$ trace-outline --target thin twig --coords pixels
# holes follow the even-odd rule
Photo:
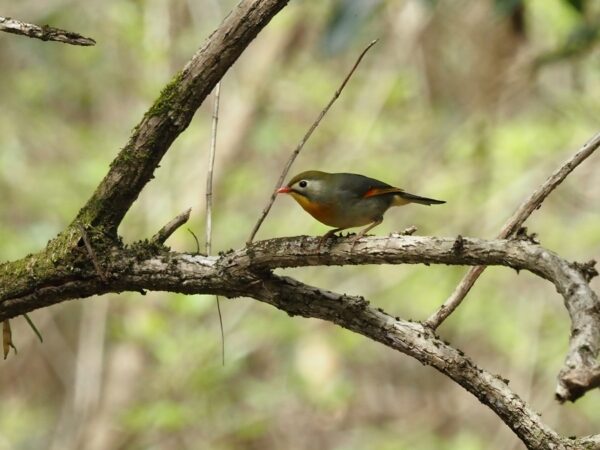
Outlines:
[[[205,241],[205,251],[209,256],[211,252],[212,240],[212,215],[213,177],[216,148],[216,141],[219,111],[220,89],[220,81],[215,88],[212,121],[211,140],[206,185],[206,218]]]
[[[55,41],[68,44],[82,46],[92,46],[96,44],[95,40],[91,38],[85,37],[77,33],[45,25],[41,27],[37,25],[23,22],[18,20],[7,17],[0,17],[0,31],[21,35],[46,41]]]
[[[367,52],[372,46],[376,44],[378,40],[376,39],[371,42],[362,52],[340,86],[336,91],[331,99],[324,109],[320,113],[294,150],[286,164],[278,180],[267,204],[263,210],[250,235],[247,241],[247,245],[251,244],[255,236],[271,208],[277,195],[277,191],[282,185],[294,161],[310,137],[330,108],[337,99]]]
[[[41,333],[32,320],[27,313],[23,314],[23,315],[25,319],[30,327],[34,332],[42,344],[44,341]]]
[[[218,124],[220,93],[220,82],[215,86],[214,98],[214,102],[212,120],[211,141],[206,186],[206,211],[205,250],[207,255],[210,255],[212,244],[212,207],[213,185],[213,177],[216,148],[216,141]],[[225,342],[223,322],[219,296],[215,296],[219,320],[221,336],[221,343],[222,365],[225,365]]]
[[[215,296],[219,320],[221,335],[221,348],[222,364],[224,367],[225,363],[225,342],[224,329],[221,309],[220,304],[220,300],[219,295]]]
[[[191,213],[191,207],[174,218],[160,229],[152,238],[152,242],[162,244],[180,227],[188,221]]]
[[[187,228],[187,230],[193,237],[195,241],[196,245],[196,250],[195,254],[200,254],[200,246],[199,241],[195,233],[189,228]],[[204,255],[202,256],[206,256],[208,255]]]
[[[86,231],[82,224],[77,224],[82,234],[83,241],[91,260],[98,275],[102,281],[106,283],[108,281],[106,276],[99,263]]]
[[[600,132],[591,139],[576,153],[564,163],[536,190],[521,204],[509,220],[505,223],[497,237],[501,239],[507,238],[515,233],[535,210],[539,208],[545,199],[572,171],[595,151],[600,145]],[[423,323],[434,330],[459,306],[478,278],[485,269],[485,266],[475,266],[470,269],[450,296],[439,309]]]

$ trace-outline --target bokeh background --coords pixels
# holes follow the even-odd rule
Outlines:
[[[381,235],[415,225],[423,235],[493,237],[518,205],[555,168],[600,129],[600,4],[583,0],[293,0],[258,37],[223,80],[215,178],[214,252],[242,247],[289,154],[368,42],[380,38],[298,159],[291,172],[314,169],[365,173],[419,194],[447,200],[447,205],[427,208],[414,205],[390,211],[376,233]],[[131,293],[63,303],[31,314],[46,339],[41,345],[21,317],[11,322],[19,353],[0,363],[0,449],[204,449],[467,450],[524,448],[507,427],[473,397],[434,370],[378,344],[322,321],[294,318],[251,299],[222,300],[227,350],[225,367],[221,365],[219,325],[214,297]],[[233,0],[46,0],[2,3],[2,15],[77,31],[99,42],[91,49],[0,34],[0,260],[16,259],[39,249],[69,223],[91,193],[151,102],[234,5]],[[460,309],[440,329],[442,336],[474,358],[483,368],[511,379],[511,386],[559,433],[576,436],[600,432],[599,393],[593,391],[573,405],[558,405],[553,399],[555,380],[568,344],[569,322],[561,298],[550,284],[527,273],[492,267],[485,273]],[[127,243],[149,237],[179,212],[193,206],[190,228],[203,240],[205,176],[210,136],[211,101],[204,103],[187,131],[176,141],[120,228]],[[363,295],[393,315],[420,320],[426,318],[447,297],[466,270],[455,266],[334,267],[287,270],[302,281],[341,292]],[[600,155],[596,154],[577,169],[526,223],[544,245],[571,260],[600,259]],[[324,233],[326,228],[307,215],[289,198],[278,199],[258,238]],[[184,227],[167,242],[174,250],[194,251],[194,240]]]

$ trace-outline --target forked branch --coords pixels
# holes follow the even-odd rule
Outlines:
[[[371,307],[365,299],[322,290],[272,273],[275,268],[315,265],[431,263],[477,265],[499,265],[527,270],[552,282],[563,297],[572,322],[572,334],[565,367],[561,372],[556,395],[562,400],[573,400],[598,384],[598,356],[600,349],[600,308],[597,296],[588,285],[590,273],[533,243],[513,240],[487,241],[462,237],[458,246],[456,239],[406,236],[361,239],[352,252],[350,243],[342,240],[327,250],[318,248],[318,240],[305,237],[261,241],[219,257],[170,252],[159,244],[188,218],[183,214],[166,226],[151,243],[139,243],[125,248],[117,238],[117,228],[175,139],[185,130],[196,110],[228,69],[273,16],[287,4],[287,0],[243,0],[166,87],[135,129],[129,141],[114,160],[107,174],[69,227],[40,252],[17,261],[0,264],[0,321],[62,301],[112,292],[158,290],[194,294],[213,294],[228,297],[248,296],[273,305],[291,314],[328,320],[411,356],[449,376],[489,407],[532,449],[600,449],[600,436],[578,439],[563,438],[547,426],[501,379],[482,370],[461,352],[438,339],[431,328],[391,317]],[[509,236],[577,164],[600,145],[600,134],[587,144],[574,160],[556,173],[519,211],[507,225],[505,234]],[[77,244],[81,238],[81,224],[93,251],[82,252]]]
[[[600,145],[600,133],[598,133],[570,158],[566,161],[536,190],[521,204],[510,219],[505,223],[497,237],[499,239],[505,239],[513,235],[524,223],[535,210],[539,208],[548,195],[580,164],[592,154]],[[443,304],[425,323],[429,327],[435,330],[461,303],[481,274],[485,271],[485,266],[477,266],[470,269],[450,296]]]
[[[217,257],[183,254],[165,251],[149,254],[149,249],[140,244],[124,249],[114,248],[110,256],[106,283],[99,280],[94,267],[88,260],[74,272],[66,268],[58,269],[54,277],[43,279],[32,272],[30,289],[17,288],[4,290],[0,296],[0,320],[38,308],[66,300],[110,292],[149,290],[160,290],[192,294],[217,294],[229,297],[248,296],[271,304],[291,314],[324,319],[359,333],[409,355],[449,376],[487,405],[532,449],[562,448],[572,450],[584,448],[600,448],[600,437],[572,440],[560,437],[506,385],[501,378],[485,372],[461,352],[444,343],[429,329],[421,324],[393,318],[371,307],[364,298],[338,294],[303,284],[293,279],[274,275],[271,271],[276,268],[323,265],[424,263],[482,265],[500,265],[529,271],[554,283],[564,300],[579,335],[572,337],[570,352],[574,355],[573,361],[583,356],[597,356],[600,336],[600,307],[596,294],[590,289],[586,276],[578,266],[535,244],[519,240],[486,240],[462,238],[459,252],[454,238],[395,236],[362,238],[353,249],[348,240],[340,240],[326,251],[318,248],[318,239],[308,237],[286,238],[257,242],[249,247]],[[12,271],[11,265],[20,266],[20,261],[0,267],[0,273]],[[598,366],[592,368],[582,365],[576,370],[597,373]]]
[[[173,142],[187,127],[198,108],[227,71],[256,36],[269,22],[273,16],[287,4],[288,0],[242,0],[238,5],[225,19],[218,29],[214,31],[182,70],[171,80],[134,130],[128,142],[113,161],[107,174],[85,206],[80,211],[75,222],[102,227],[107,234],[116,236],[117,228],[145,185],[152,177],[162,158]]]

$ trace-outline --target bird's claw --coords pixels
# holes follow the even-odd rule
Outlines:
[[[358,233],[355,237],[351,239],[351,245],[350,252],[351,254],[354,250],[356,243],[365,235]]]
[[[325,242],[326,241],[331,237],[333,236],[329,235],[324,235],[319,238],[319,241],[317,247],[317,251],[320,251],[322,246]]]

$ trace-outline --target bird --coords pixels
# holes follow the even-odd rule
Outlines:
[[[289,194],[303,209],[320,222],[333,228],[323,235],[319,242],[319,246],[337,232],[351,228],[368,225],[358,233],[352,242],[352,250],[358,239],[362,238],[367,232],[382,223],[384,214],[391,206],[401,206],[411,203],[430,205],[442,204],[447,202],[408,193],[402,189],[363,175],[351,173],[331,173],[315,170],[309,170],[294,176],[288,183],[277,190],[277,194]]]

